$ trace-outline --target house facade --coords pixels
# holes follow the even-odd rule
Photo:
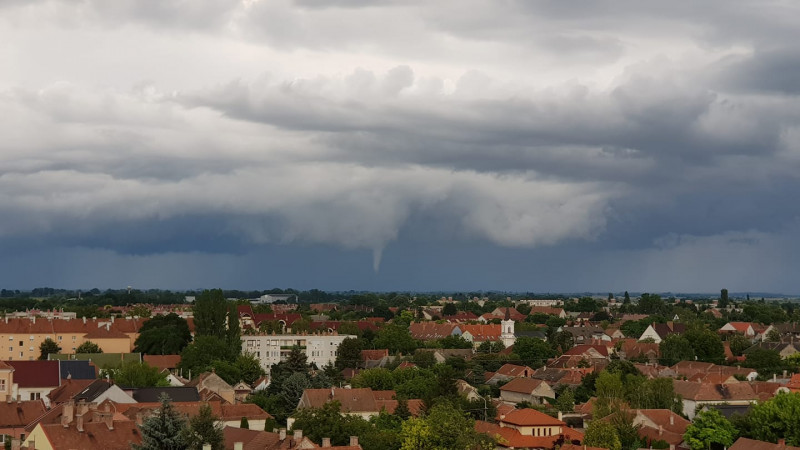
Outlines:
[[[320,334],[306,334],[298,335],[294,334],[282,335],[242,335],[242,351],[254,355],[260,362],[263,369],[269,374],[272,365],[285,361],[294,346],[299,347],[302,352],[306,354],[308,363],[313,364],[320,368],[335,361],[338,354],[338,347],[345,339],[358,337],[353,335],[340,335],[336,333],[324,333]]]

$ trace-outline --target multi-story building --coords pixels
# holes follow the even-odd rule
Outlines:
[[[271,366],[285,360],[293,347],[297,346],[306,354],[309,364],[314,364],[320,368],[335,361],[338,354],[338,347],[345,339],[358,337],[353,335],[341,335],[334,332],[321,334],[247,335],[242,336],[242,351],[255,355],[260,360],[262,368],[269,373]]]
[[[48,338],[56,342],[61,348],[61,353],[74,353],[77,347],[86,341],[95,342],[105,353],[130,352],[138,335],[138,331],[145,320],[132,318],[118,319],[111,318],[105,319],[46,319],[33,316],[27,318],[14,318],[6,317],[0,320],[0,360],[36,360],[40,355],[39,345]]]

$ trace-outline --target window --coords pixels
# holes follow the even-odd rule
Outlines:
[[[12,341],[13,341],[14,337],[13,339],[13,336],[9,336],[9,340]]]
[[[5,392],[6,390],[6,380],[4,379],[0,379],[0,392]]]
[[[23,341],[20,340],[18,345],[21,346],[23,346]]]
[[[41,397],[41,393],[37,392],[33,392],[31,393],[30,394],[30,400],[39,400]]]
[[[72,337],[72,341],[75,342],[76,340],[76,336],[73,335]]]
[[[63,336],[58,336],[58,341],[62,341]]]
[[[10,346],[9,348],[9,352],[13,352],[13,346]]]
[[[29,351],[34,351],[34,347],[32,345],[30,348],[29,346]]]
[[[29,338],[30,341],[33,341],[34,340],[34,336],[31,335]]]
[[[20,353],[20,358],[24,357],[24,354],[21,350]]]

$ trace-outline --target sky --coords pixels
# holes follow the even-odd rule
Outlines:
[[[800,3],[793,1],[697,1],[365,0],[4,0],[0,2],[0,287],[22,289],[45,286],[69,288],[283,288],[342,290],[496,290],[542,292],[681,292],[756,291],[800,293],[800,200]]]

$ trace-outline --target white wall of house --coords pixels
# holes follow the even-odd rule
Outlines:
[[[655,330],[652,325],[649,325],[648,327],[643,333],[639,339],[639,341],[646,340],[644,339],[652,338],[656,344],[661,342],[661,338]]]

